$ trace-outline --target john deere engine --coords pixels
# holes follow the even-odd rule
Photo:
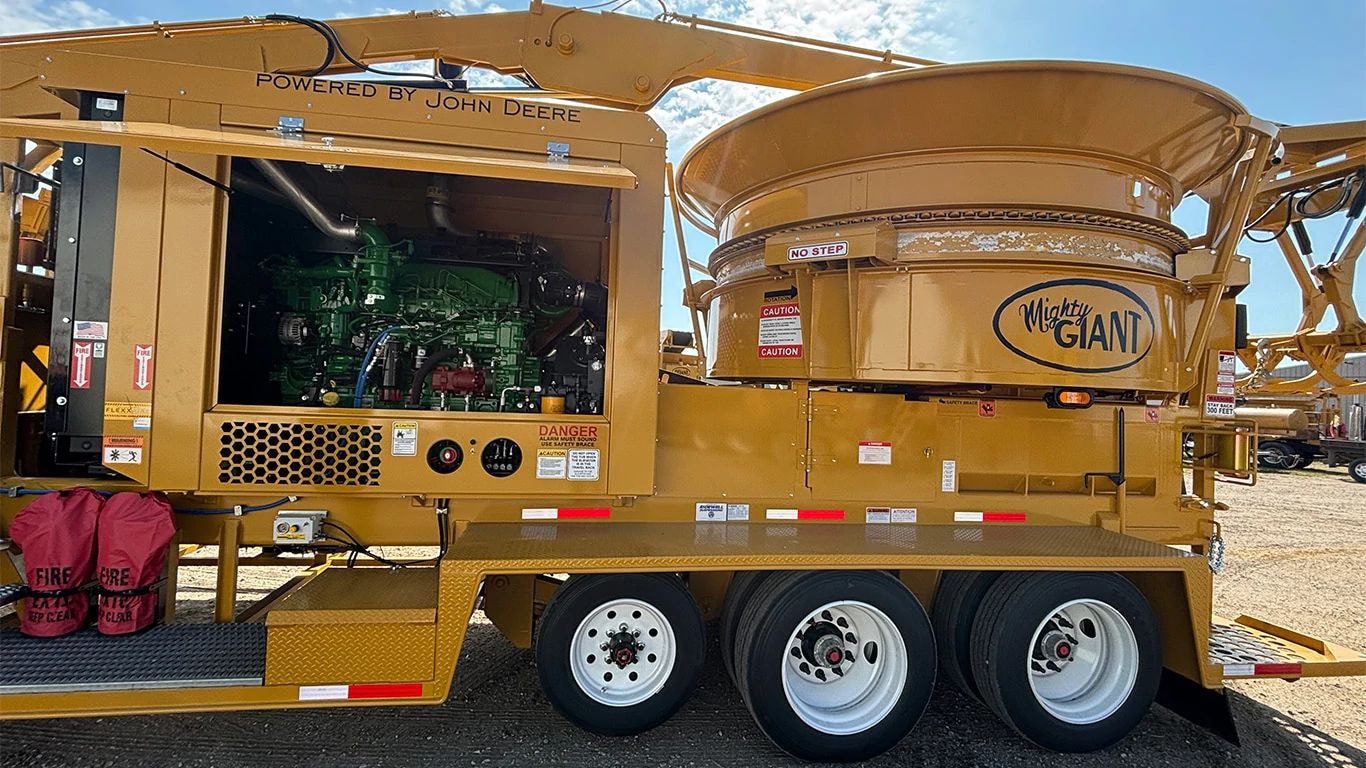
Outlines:
[[[259,229],[274,223],[262,214],[232,234],[244,251],[272,249],[251,267],[229,265],[229,291],[238,294],[225,322],[224,351],[241,350],[245,375],[223,383],[239,402],[258,404],[469,411],[537,411],[562,409],[575,413],[601,413],[605,288],[577,278],[556,263],[553,254],[532,235],[404,232],[365,221],[351,223],[357,242],[344,249],[284,216],[274,237],[261,239]]]

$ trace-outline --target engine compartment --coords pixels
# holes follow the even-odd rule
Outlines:
[[[584,222],[554,201],[555,190],[524,182],[236,159],[232,169],[233,202],[229,208],[218,399],[225,404],[484,412],[602,413],[606,362],[607,291],[601,245],[583,240]],[[603,192],[600,211],[606,212],[611,196]]]

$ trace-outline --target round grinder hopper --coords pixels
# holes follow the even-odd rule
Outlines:
[[[1172,209],[1186,193],[1228,174],[1249,145],[1249,136],[1235,124],[1246,112],[1236,100],[1208,85],[1174,75],[1125,66],[1068,62],[1011,62],[936,66],[851,80],[808,91],[751,113],[713,132],[686,155],[678,169],[682,203],[692,219],[715,230],[721,243],[708,263],[717,285],[708,292],[710,376],[741,380],[788,379],[942,385],[961,383],[1175,391],[1185,335],[1187,299],[1175,274],[1175,257],[1191,247],[1184,234],[1170,223]]]

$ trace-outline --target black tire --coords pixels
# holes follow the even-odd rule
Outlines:
[[[1300,460],[1300,455],[1289,445],[1279,441],[1270,441],[1258,444],[1258,463],[1262,468],[1273,469],[1294,469]]]
[[[941,576],[931,611],[931,621],[937,643],[940,668],[944,676],[960,690],[974,698],[981,699],[972,675],[971,652],[971,633],[974,619],[987,592],[1000,576],[1000,572],[982,571],[947,571]]]
[[[1080,573],[1019,573],[1006,575],[996,582],[979,610],[972,634],[974,678],[985,702],[1005,722],[1034,744],[1059,752],[1088,752],[1108,747],[1129,734],[1147,712],[1157,692],[1162,670],[1160,636],[1152,609],[1140,591],[1124,578],[1114,574]],[[1020,661],[1034,657],[1035,630],[1064,604],[1081,599],[1101,601],[1117,611],[1132,631],[1137,651],[1136,678],[1122,702],[1108,715],[1084,724],[1070,723],[1053,715],[1043,706],[1031,687],[1029,666]]]
[[[678,577],[662,574],[574,575],[556,591],[539,621],[535,646],[536,663],[543,691],[554,707],[568,719],[588,731],[604,735],[628,735],[642,732],[669,719],[688,699],[698,683],[705,652],[705,629],[699,610],[690,592]],[[609,602],[623,599],[642,601],[657,609],[672,628],[676,647],[674,665],[659,690],[640,702],[625,707],[602,703],[589,696],[575,678],[570,659],[575,633],[589,615]],[[604,659],[605,671],[620,671]]]
[[[1359,459],[1352,462],[1348,465],[1348,472],[1349,476],[1356,481],[1362,483],[1366,483],[1366,459]]]
[[[726,593],[718,625],[718,633],[721,657],[728,676],[732,682],[738,685],[735,673],[735,647],[736,629],[742,609],[761,582],[773,573],[764,571],[747,571],[735,573]]]
[[[926,709],[933,690],[936,668],[934,639],[928,617],[916,598],[899,580],[884,572],[850,571],[788,572],[763,580],[741,612],[737,630],[736,672],[744,699],[761,730],[780,748],[798,758],[817,761],[848,762],[870,759],[890,749],[910,731]],[[812,612],[837,601],[856,601],[877,608],[900,638],[906,650],[906,674],[899,690],[892,684],[887,712],[858,732],[830,733],[811,726],[794,708],[785,690],[783,671],[788,662],[793,633]],[[856,640],[844,652],[855,657],[851,664],[885,663],[890,650],[864,653],[870,644]]]

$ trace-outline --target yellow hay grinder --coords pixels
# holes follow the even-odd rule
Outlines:
[[[1225,621],[1212,613],[1222,549],[1214,479],[1255,480],[1256,423],[1236,418],[1236,358],[1254,351],[1237,296],[1250,264],[1236,251],[1248,222],[1277,194],[1336,180],[1358,224],[1337,261],[1350,267],[1364,245],[1358,215],[1366,124],[1284,129],[1249,115],[1236,99],[1198,81],[1134,67],[1069,62],[1008,62],[957,66],[689,18],[599,14],[536,3],[527,12],[321,21],[281,17],[0,38],[0,161],[14,225],[0,231],[3,364],[0,521],[10,539],[0,560],[12,624],[65,605],[92,585],[34,583],[33,560],[63,538],[63,502],[94,510],[99,537],[77,559],[144,556],[162,565],[137,591],[95,584],[90,603],[159,594],[160,622],[125,635],[105,633],[104,619],[57,638],[0,630],[0,717],[438,703],[447,695],[471,611],[481,609],[514,645],[533,647],[548,700],[569,719],[597,733],[636,733],[663,721],[687,701],[715,618],[722,659],[760,726],[783,750],[811,760],[869,758],[894,745],[914,725],[941,673],[979,699],[1023,736],[1055,751],[1096,750],[1126,735],[1156,698],[1218,720],[1226,679],[1366,674],[1366,656],[1247,616]],[[706,77],[769,85],[801,92],[723,126],[690,149],[675,172],[665,162],[666,137],[644,112],[671,88]],[[694,333],[669,343],[694,348],[706,368],[660,370],[658,300],[666,196],[681,215],[718,242],[705,265],[682,258]],[[171,617],[178,559],[217,567],[216,623],[185,623]],[[110,553],[130,498],[174,508],[169,546]],[[299,564],[299,575],[245,611],[235,601],[238,567]],[[1294,342],[1325,359],[1363,340],[1357,327]],[[1188,194],[1210,202],[1203,234],[1171,223],[1172,210]],[[1279,173],[1280,163],[1336,144],[1332,172]],[[461,67],[475,66],[520,78],[525,88],[469,89]],[[433,76],[389,76],[384,62],[436,60]],[[429,547],[426,555],[393,558],[376,547]]]

